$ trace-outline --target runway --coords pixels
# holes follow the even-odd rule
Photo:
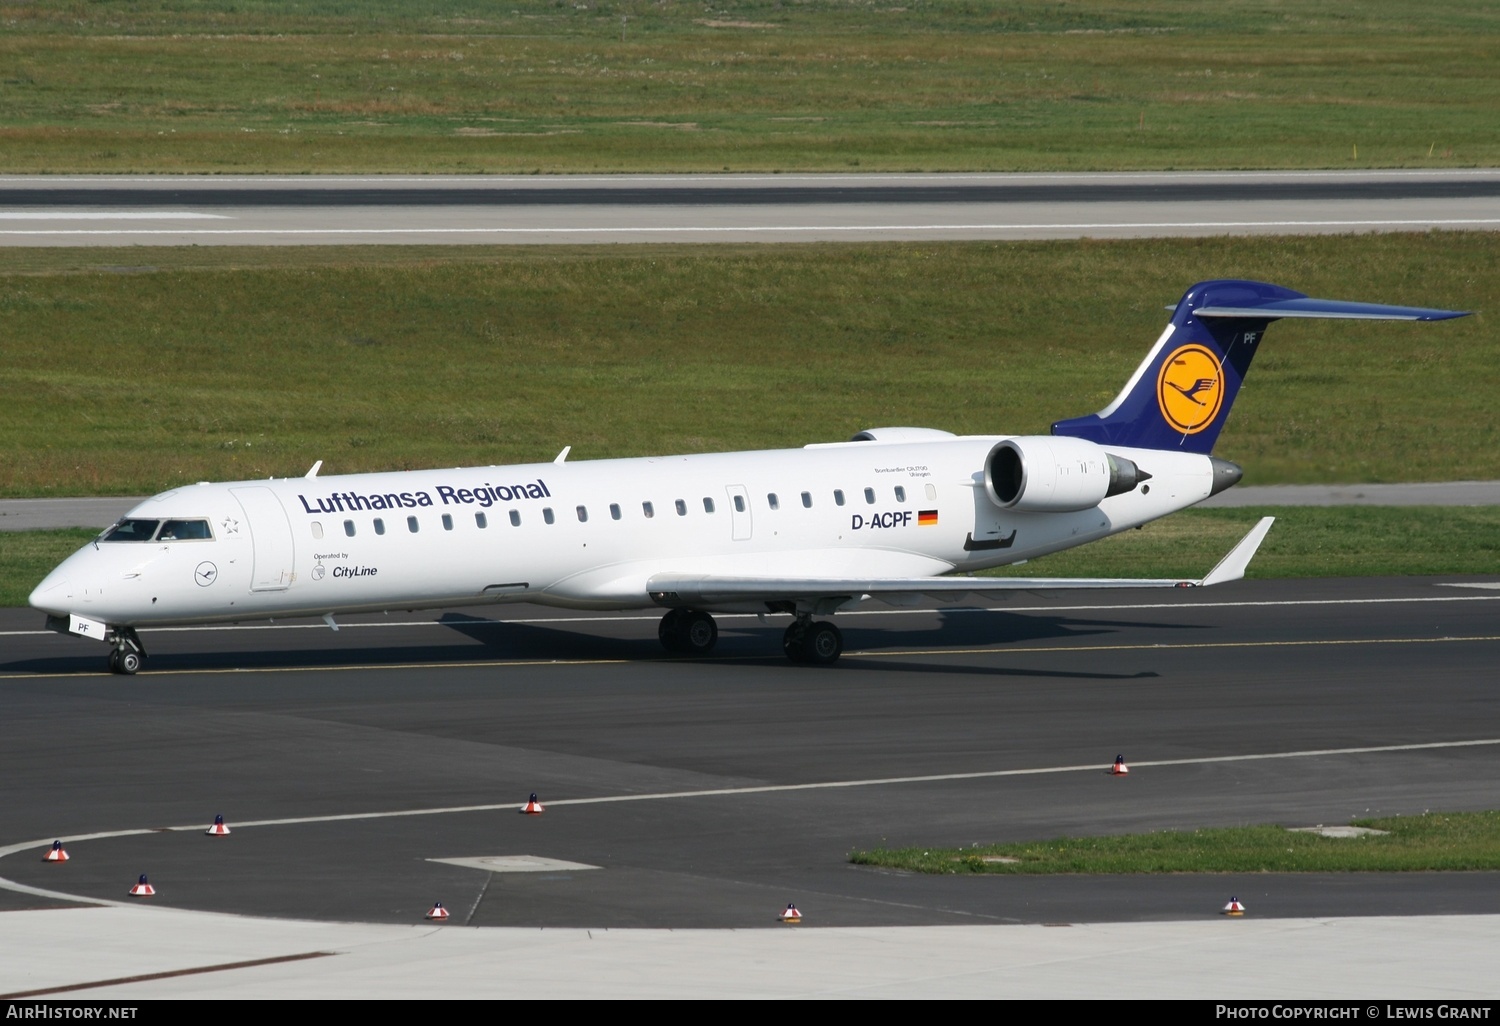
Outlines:
[[[1019,174],[564,176],[250,176],[0,176],[0,246],[42,246],[422,244],[522,244],[656,242],[772,242],[926,240],[992,240],[1422,231],[1436,228],[1493,230],[1500,226],[1500,169],[1452,171],[1099,173],[1095,174]]]

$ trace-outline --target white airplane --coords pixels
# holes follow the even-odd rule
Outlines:
[[[1051,436],[956,436],[943,430],[903,427],[863,430],[847,442],[809,445],[802,449],[566,462],[567,448],[552,463],[318,477],[321,460],[304,477],[185,486],[148,499],[52,571],[29,596],[52,629],[108,643],[111,671],[134,675],[145,663],[138,628],[319,615],[336,631],[335,614],[524,601],[580,609],[665,608],[659,639],[673,653],[707,654],[718,640],[714,611],[788,614],[783,650],[795,663],[832,664],[843,650],[841,631],[824,617],[875,600],[896,606],[1050,588],[1177,587],[1238,580],[1272,524],[1266,517],[1202,580],[1031,579],[948,576],[1024,561],[1111,535],[1186,508],[1238,482],[1240,467],[1209,455],[1268,322],[1282,318],[1445,320],[1463,312],[1329,301],[1259,282],[1216,280],[1196,284],[1178,301],[1170,323],[1115,400],[1097,414],[1054,423]]]

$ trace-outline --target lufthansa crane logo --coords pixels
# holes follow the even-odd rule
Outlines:
[[[1221,409],[1224,391],[1222,365],[1213,351],[1201,344],[1193,343],[1178,348],[1163,363],[1157,382],[1157,399],[1162,415],[1171,426],[1185,434],[1196,434],[1211,424]]]

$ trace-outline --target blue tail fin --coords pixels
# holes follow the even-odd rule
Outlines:
[[[1101,444],[1207,453],[1211,452],[1269,322],[1285,317],[1407,320],[1437,320],[1463,316],[1465,312],[1323,300],[1271,284],[1239,280],[1210,280],[1193,285],[1178,302],[1169,325],[1114,402],[1098,413],[1053,423],[1052,434],[1087,439]]]

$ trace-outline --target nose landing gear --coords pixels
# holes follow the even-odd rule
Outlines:
[[[146,656],[143,645],[133,627],[112,628],[107,638],[112,647],[108,660],[109,668],[112,673],[124,675],[134,675],[144,667]]]

